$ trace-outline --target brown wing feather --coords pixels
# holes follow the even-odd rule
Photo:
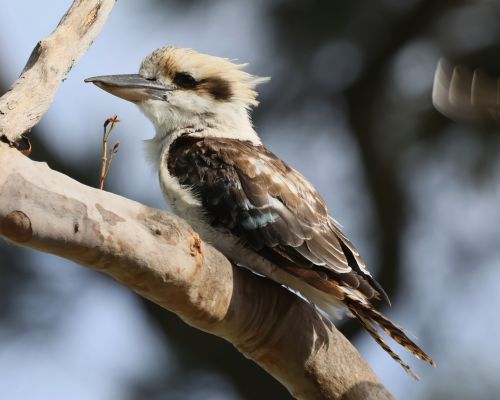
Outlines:
[[[292,261],[302,268],[308,268],[317,274],[354,290],[366,300],[387,295],[369,274],[354,247],[345,237],[329,215],[324,201],[310,183],[299,173],[290,167],[263,146],[256,146],[248,142],[221,138],[201,138],[187,135],[178,139],[172,144],[168,164],[169,172],[178,178],[181,184],[188,185],[198,194],[211,224],[219,228],[229,230],[265,257],[279,265]]]

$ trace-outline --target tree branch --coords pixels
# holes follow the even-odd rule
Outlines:
[[[173,312],[194,327],[226,339],[248,358],[252,359],[277,379],[298,399],[393,399],[352,345],[309,304],[277,284],[230,264],[218,251],[203,242],[187,223],[172,214],[153,209],[116,195],[91,188],[49,168],[46,164],[32,161],[4,143],[0,143],[0,236],[15,244],[54,254],[107,274],[140,295]],[[83,1],[76,0],[54,33],[38,45],[22,75],[9,92],[0,99],[0,133],[12,141],[35,125],[48,108],[59,84],[77,58],[81,56],[96,36],[115,0]],[[61,36],[65,30],[65,41]]]
[[[320,316],[312,306],[280,286],[238,267],[234,267],[216,250],[202,242],[197,234],[181,219],[171,214],[150,208],[122,197],[85,186],[64,175],[50,169],[46,164],[34,162],[4,144],[0,144],[0,161],[3,173],[0,177],[0,235],[14,243],[60,256],[109,275],[138,294],[177,314],[187,323],[197,328],[224,338],[232,343],[246,356],[256,362],[286,386],[295,397],[305,399],[386,399],[391,397],[349,341],[342,336],[331,323]]]
[[[16,142],[24,132],[28,131],[37,124],[48,109],[60,85],[76,62],[82,57],[101,31],[116,0],[76,0],[63,17],[54,32],[36,45],[19,78],[13,85],[9,91],[0,98],[0,136],[4,135],[10,142]]]

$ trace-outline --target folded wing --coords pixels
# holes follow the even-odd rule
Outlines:
[[[203,138],[186,135],[179,138],[172,144],[168,160],[168,171],[179,180],[180,184],[190,187],[202,204],[207,221],[216,228],[229,231],[245,244],[275,264],[323,291],[342,297],[343,291],[338,291],[338,286],[344,288],[346,292],[363,300],[382,297],[388,301],[386,294],[369,273],[355,248],[342,233],[338,225],[329,215],[323,199],[306,179],[263,146],[256,146],[249,142],[222,138]]]

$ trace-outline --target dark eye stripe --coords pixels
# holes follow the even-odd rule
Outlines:
[[[198,84],[198,83],[194,78],[193,76],[187,73],[183,72],[179,72],[175,74],[173,81],[176,85],[182,88],[188,88],[186,89],[195,88]]]
[[[227,101],[233,96],[233,91],[231,86],[229,82],[223,79],[217,78],[211,77],[213,78],[207,79],[203,82],[204,86],[213,97],[218,100]]]

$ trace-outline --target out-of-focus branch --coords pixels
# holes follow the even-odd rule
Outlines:
[[[479,69],[473,71],[468,67],[461,65],[454,65],[442,58],[438,64],[436,69],[433,87],[432,100],[436,109],[446,116],[457,121],[485,122],[498,124],[500,121],[500,83],[499,79],[490,77]]]
[[[246,356],[252,359],[287,387],[294,396],[300,399],[387,399],[391,397],[353,346],[335,328],[331,323],[320,316],[313,307],[280,286],[240,268],[232,266],[219,252],[202,242],[196,233],[182,220],[168,213],[156,210],[115,195],[85,186],[60,173],[50,170],[45,164],[34,162],[4,144],[0,144],[0,159],[3,173],[0,178],[0,235],[13,243],[61,256],[109,275],[140,295],[179,315],[187,323],[197,328],[222,337],[234,344]]]
[[[16,142],[24,132],[28,131],[37,124],[49,107],[59,86],[74,65],[83,55],[101,31],[116,0],[75,0],[72,5],[63,17],[54,32],[36,45],[21,75],[8,92],[0,98],[0,136],[4,136],[12,142]]]

